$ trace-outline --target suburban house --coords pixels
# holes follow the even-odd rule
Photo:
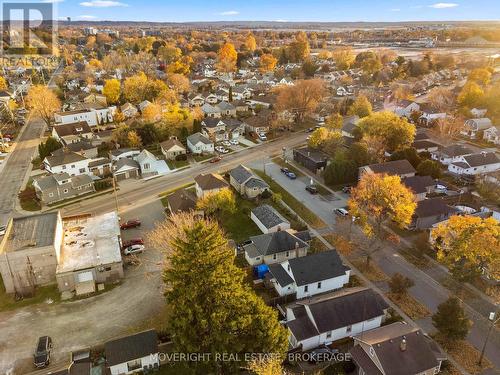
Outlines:
[[[460,161],[463,156],[470,155],[474,153],[472,150],[462,145],[455,144],[442,148],[437,151],[431,153],[431,158],[445,165],[448,165],[452,163]]]
[[[208,138],[215,142],[220,142],[226,140],[237,139],[244,134],[245,130],[245,124],[239,120],[230,118],[224,119],[210,118],[206,118],[201,122],[202,128],[202,133]]]
[[[412,147],[417,151],[417,153],[427,152],[431,153],[433,152],[437,152],[439,149],[440,145],[432,141],[425,139],[421,139],[423,140],[416,140],[412,143]]]
[[[476,137],[478,132],[484,131],[487,129],[492,127],[492,121],[488,118],[476,118],[472,119],[469,119],[465,121],[463,130],[460,133],[473,139],[477,138]]]
[[[214,153],[214,143],[202,134],[198,132],[187,137],[187,146],[191,153],[196,154],[210,154]]]
[[[134,117],[138,114],[138,110],[137,107],[128,102],[127,102],[120,107],[120,109],[125,118],[130,118]]]
[[[106,342],[104,346],[104,350],[106,359],[106,367],[111,375],[115,375],[130,374],[138,372],[145,372],[154,370],[158,370],[160,363],[159,359],[158,338],[157,334],[155,330],[150,330]]]
[[[113,169],[112,173],[116,181],[122,181],[131,178],[138,178],[140,175],[140,166],[135,160],[130,158],[125,157],[119,159],[113,163]]]
[[[95,192],[95,189],[93,181],[91,177],[85,174],[76,176],[71,176],[67,173],[61,173],[35,178],[33,184],[38,199],[44,204],[50,204],[82,195]]]
[[[195,183],[196,195],[198,198],[202,198],[209,194],[216,193],[225,188],[229,188],[229,184],[226,182],[222,176],[218,174],[214,174],[210,173],[211,174],[200,174],[194,178]]]
[[[220,109],[216,106],[214,106],[208,103],[206,103],[201,106],[201,109],[206,117],[219,118],[222,116]]]
[[[418,121],[420,125],[429,127],[436,121],[440,119],[444,119],[447,117],[447,113],[443,112],[427,107],[421,107],[421,111],[422,113],[418,120]]]
[[[360,375],[395,375],[399,374],[426,375],[439,374],[442,362],[446,360],[446,356],[429,337],[419,329],[409,325],[405,322],[396,322],[391,324],[368,331],[354,337],[354,347],[350,349],[351,356],[358,369],[356,373]]]
[[[52,136],[64,145],[75,143],[79,142],[84,139],[90,141],[94,135],[90,127],[86,121],[82,121],[78,122],[58,125],[53,127],[52,132]]]
[[[402,179],[415,176],[416,171],[412,165],[405,159],[401,160],[397,160],[363,166],[359,168],[359,179],[366,173],[379,174],[386,174],[392,176],[398,176],[402,178]]]
[[[356,129],[360,119],[358,115],[352,115],[354,116],[349,116],[344,118],[343,120],[342,129],[341,127],[342,136],[350,138],[354,138],[354,129]]]
[[[329,159],[329,156],[321,151],[312,148],[306,147],[305,148],[293,149],[293,160],[303,166],[309,170],[314,173],[319,173],[324,170],[326,166]]]
[[[420,111],[420,105],[417,103],[413,101],[407,100],[400,100],[396,105],[394,109],[394,113],[399,116],[401,117],[405,117],[410,118],[410,117],[413,112],[417,112]]]
[[[331,292],[341,289],[349,282],[350,272],[350,268],[343,264],[336,250],[326,251],[284,261],[280,263],[270,264],[267,278],[279,296],[295,294],[297,299],[301,299],[323,293]]]
[[[94,108],[90,108],[68,111],[61,112],[57,112],[54,114],[55,126],[59,124],[65,124],[83,121],[87,122],[89,126],[94,127],[104,123],[109,123],[113,121],[113,117],[116,110],[116,106],[105,107],[107,106],[94,105]]]
[[[168,166],[164,160],[160,160],[155,157],[152,153],[145,149],[133,159],[139,164],[142,178],[146,178],[159,175],[163,175],[169,172],[170,170]]]
[[[293,258],[305,256],[309,248],[309,244],[301,239],[295,234],[290,231],[278,231],[255,236],[249,238],[250,243],[243,246],[245,258],[250,265],[258,265],[263,263],[270,264],[281,262]]]
[[[164,155],[167,160],[174,160],[180,156],[182,155],[186,155],[186,149],[182,144],[182,143],[175,138],[168,139],[170,140],[165,141],[160,144],[162,154]]]
[[[263,109],[254,116],[245,118],[245,131],[248,133],[260,134],[261,133],[266,133],[269,131],[271,123],[277,119],[277,115],[275,112],[268,109]]]
[[[493,126],[489,128],[483,131],[483,139],[494,144],[499,145],[500,145],[500,126]]]
[[[382,297],[371,289],[361,288],[351,288],[323,295],[319,295],[296,301],[286,306],[286,326],[290,332],[289,341],[292,348],[299,349],[303,351],[310,350],[322,345],[328,345],[335,341],[380,327],[384,320],[389,306]]]
[[[119,149],[113,150],[109,152],[110,159],[114,162],[118,161],[118,160],[126,158],[129,159],[133,159],[140,154],[141,151],[139,149],[121,148]]]
[[[265,204],[252,209],[250,216],[252,220],[259,228],[263,233],[267,233],[290,229],[290,222],[281,215],[275,208],[269,205]]]
[[[43,161],[44,166],[46,171],[52,173],[52,174],[67,173],[72,176],[84,174],[90,174],[88,169],[89,159],[84,157],[77,153],[68,151],[61,151],[63,152],[54,153],[51,155],[46,157]]]
[[[444,200],[440,198],[434,198],[430,199],[425,199],[417,202],[417,206],[413,215],[412,221],[409,227],[412,229],[423,230],[431,228],[435,224],[447,220],[451,216],[458,213],[458,210],[446,204]]]
[[[193,107],[201,107],[205,102],[205,98],[200,94],[199,94],[192,96],[193,95],[188,96],[188,101],[190,106]]]
[[[238,192],[243,196],[247,198],[255,198],[260,195],[266,191],[269,191],[269,185],[260,178],[254,174],[246,167],[240,164],[240,165],[232,169],[229,173],[231,186]]]
[[[415,197],[416,201],[420,201],[426,198],[427,194],[433,193],[435,190],[435,186],[436,184],[432,177],[428,176],[411,176],[413,177],[408,177],[402,180],[402,183],[413,192]]]
[[[182,212],[195,212],[196,210],[197,197],[192,191],[185,189],[179,189],[174,192],[166,197],[167,203],[167,207],[170,213],[174,214]]]
[[[493,152],[481,152],[481,153],[466,155],[462,157],[456,161],[448,165],[448,170],[452,173],[459,175],[475,175],[487,173],[496,171],[500,169],[500,158]]]

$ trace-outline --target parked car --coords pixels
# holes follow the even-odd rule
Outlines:
[[[326,362],[330,362],[335,360],[335,356],[339,353],[339,349],[331,349],[325,346],[323,347],[319,347],[310,352],[309,361],[309,362],[313,363]]]
[[[318,192],[317,188],[313,185],[308,185],[305,187],[305,191],[306,190],[313,195],[318,194]]]
[[[352,187],[350,186],[346,186],[342,188],[342,192],[348,194],[350,194],[352,189]]]
[[[259,133],[258,136],[259,140],[263,141],[267,141],[267,137],[266,134],[262,133]]]
[[[285,174],[289,173],[289,169],[284,167],[282,167],[281,166],[280,171]]]
[[[289,178],[293,180],[297,178],[296,177],[295,173],[294,173],[290,171],[289,171],[286,173],[284,174]]]
[[[129,247],[133,245],[144,245],[144,240],[141,238],[136,238],[134,239],[133,239],[123,242],[122,247],[122,249],[124,249]]]
[[[231,145],[232,144],[228,141],[226,140],[222,142],[222,146],[223,145],[227,147],[230,147]]]
[[[340,216],[348,216],[349,214],[348,210],[344,208],[338,208],[334,210],[335,213]]]
[[[222,157],[218,156],[215,157],[210,160],[210,163],[216,163],[222,160]]]
[[[239,145],[239,141],[235,139],[231,139],[233,140],[230,140],[230,144],[233,145]]]
[[[43,368],[49,365],[50,361],[50,355],[52,347],[52,339],[48,336],[43,336],[38,339],[37,347],[34,354],[34,363],[35,367],[39,368]]]
[[[139,227],[141,224],[140,220],[134,219],[133,220],[129,220],[121,224],[120,227],[121,230],[125,230],[133,228]]]
[[[145,248],[145,246],[143,245],[137,244],[128,247],[124,249],[124,255],[129,255],[136,254],[144,252]]]
[[[5,234],[6,230],[6,226],[0,226],[0,236],[6,235]]]

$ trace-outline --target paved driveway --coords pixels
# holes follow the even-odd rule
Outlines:
[[[294,180],[290,179],[280,171],[280,166],[271,162],[267,162],[265,165],[265,173],[269,176],[297,199],[301,202],[330,226],[335,225],[335,214],[333,213],[334,209],[347,206],[346,196],[342,194],[329,194],[325,196],[319,194],[313,195],[306,191],[305,187],[311,183],[311,179],[307,176],[301,176]],[[263,169],[263,163],[255,163],[254,168]]]
[[[15,366],[20,369],[19,373],[25,373],[32,370],[32,353],[38,337],[42,335],[51,335],[54,343],[54,364],[67,358],[68,352],[84,347],[100,344],[109,339],[126,334],[160,312],[164,305],[163,292],[163,284],[161,280],[162,256],[156,249],[147,248],[146,252],[138,256],[141,263],[137,266],[130,266],[125,269],[125,278],[122,284],[110,291],[97,296],[74,302],[62,302],[54,305],[42,304],[7,312],[0,312],[0,374]],[[151,230],[156,222],[164,220],[163,208],[158,200],[138,209],[133,209],[122,215],[123,220],[138,218],[142,221],[141,228],[122,232],[124,239],[145,236],[147,231]]]

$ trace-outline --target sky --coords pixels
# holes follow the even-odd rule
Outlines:
[[[104,20],[177,22],[194,21],[312,21],[418,21],[459,20],[500,20],[500,0],[406,0],[402,1],[391,0],[242,0],[136,0],[39,0],[43,2],[52,2],[56,5],[58,18],[70,17],[74,20]]]

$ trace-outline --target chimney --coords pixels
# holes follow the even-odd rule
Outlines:
[[[403,338],[400,344],[400,349],[402,352],[406,351],[407,347],[407,343],[404,335]]]
[[[295,246],[296,258],[299,258],[300,257],[299,250],[299,243],[297,242],[296,241]]]

